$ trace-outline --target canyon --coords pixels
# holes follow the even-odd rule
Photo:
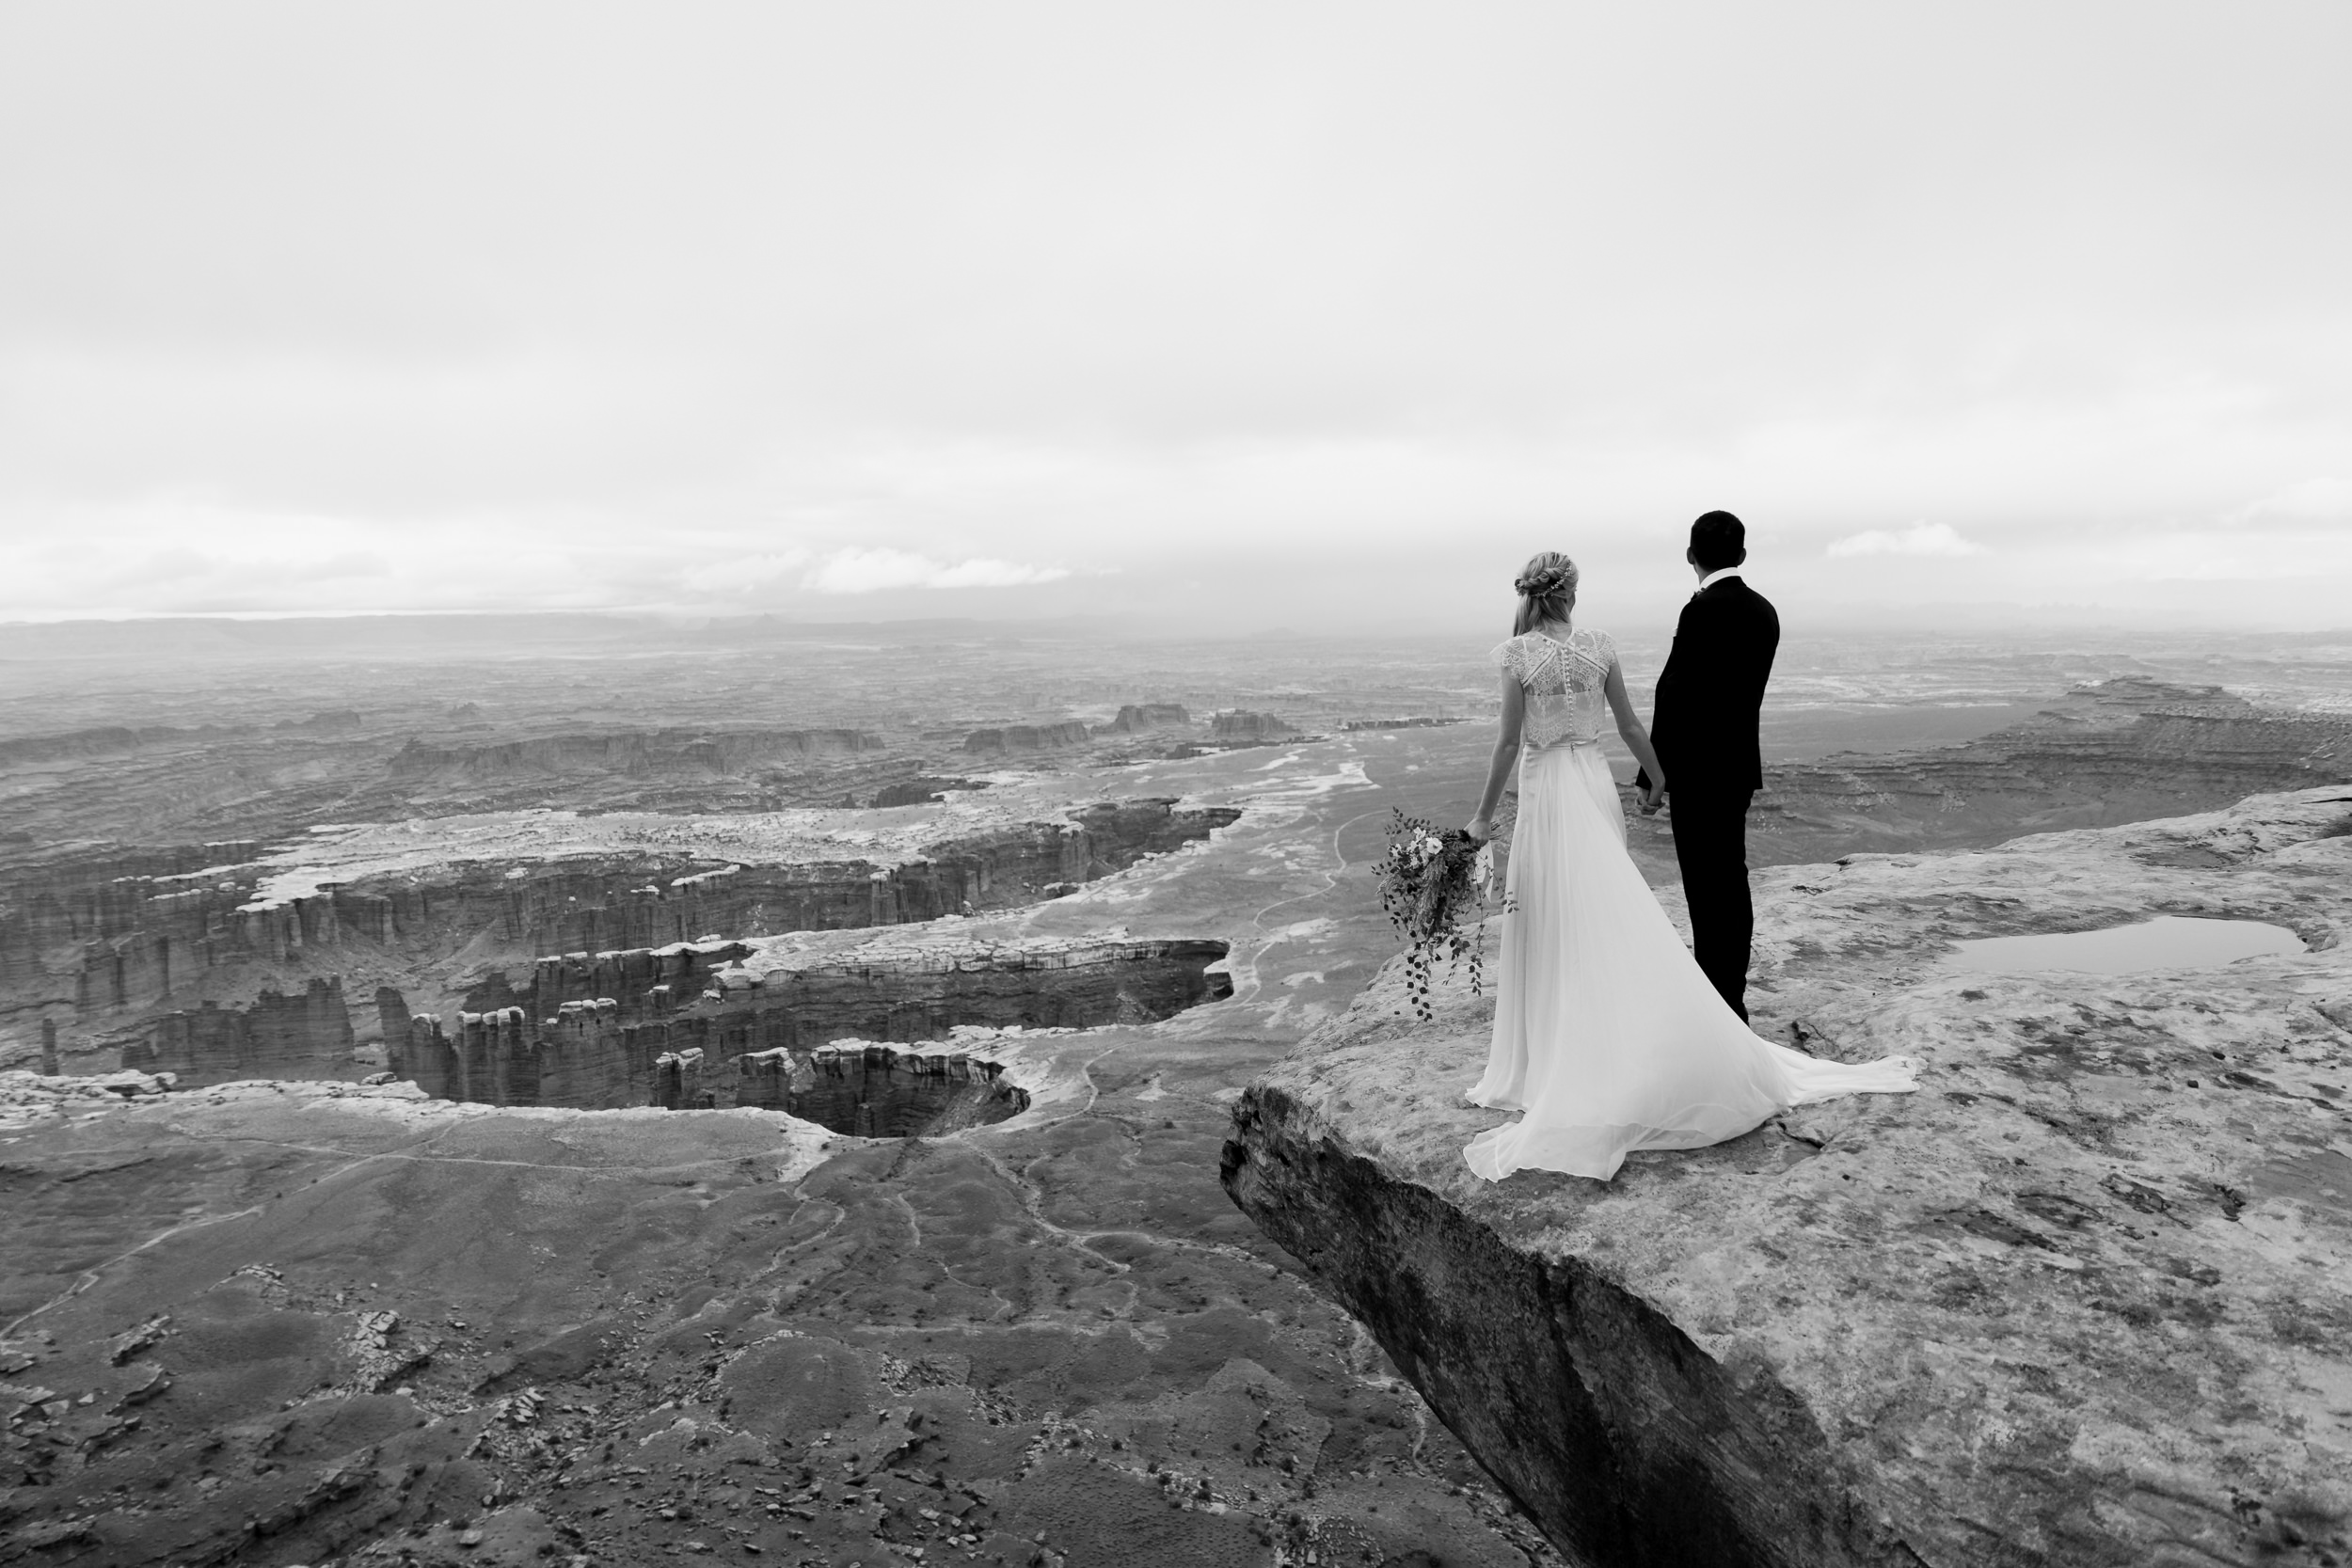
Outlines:
[[[1020,820],[1011,797],[957,807],[709,820],[700,832],[625,817],[595,818],[550,836],[544,816],[471,821],[450,847],[400,827],[312,836],[274,853],[252,842],[53,858],[14,874],[0,898],[0,1019],[21,1036],[37,1018],[58,1023],[67,1054],[114,1052],[124,1066],[170,1062],[176,1071],[214,1081],[266,1059],[275,1076],[301,1076],[306,1037],[312,1069],[332,1075],[347,1067],[356,1033],[343,1014],[343,990],[365,995],[423,976],[444,988],[404,1005],[413,1010],[484,1009],[498,958],[528,965],[547,955],[603,953],[606,982],[634,1002],[629,957],[718,932],[737,938],[918,923],[1062,895],[1139,861],[1200,840],[1235,817],[1232,809],[1191,810],[1167,799],[1078,802],[1050,820]],[[566,997],[548,998],[532,1018],[550,1017]],[[636,989],[696,981],[686,972]],[[389,1048],[401,1036],[363,1031]]]
[[[809,1088],[813,1077],[838,1080],[846,1072],[826,1047],[859,1041],[862,1076],[890,1080],[927,1103],[933,1088],[914,1080],[943,1075],[961,1082],[980,1068],[993,1083],[1001,1066],[885,1047],[950,1038],[961,1030],[1062,1030],[1152,1022],[1232,993],[1229,978],[1208,971],[1227,958],[1227,943],[1208,940],[974,942],[953,935],[887,939],[812,954],[768,942],[712,943],[542,960],[521,992],[498,974],[475,987],[453,1034],[436,1017],[415,1017],[393,987],[377,991],[391,1072],[438,1098],[492,1103],[590,1108],[663,1103],[705,1109],[763,1103],[847,1131],[862,1131],[806,1109],[838,1091]],[[692,1060],[695,1088],[662,1078],[659,1064]]]
[[[418,1083],[278,1079],[205,1084],[11,1074],[0,1082],[0,1376],[11,1415],[0,1442],[0,1557],[122,1563],[631,1562],[705,1548],[839,1568],[926,1552],[994,1562],[1302,1560],[1308,1551],[1523,1568],[1555,1560],[1362,1335],[1232,1210],[1213,1176],[1231,1096],[1309,1020],[1343,1006],[1377,918],[1311,849],[1365,814],[1371,782],[1350,758],[1236,752],[1122,770],[1135,793],[1223,824],[1069,889],[963,916],[458,966],[442,993],[519,1047],[526,1015],[580,1034],[701,1018],[700,1045],[672,1036],[651,1063],[654,1105],[585,1109],[437,1098]],[[870,1008],[884,978],[907,989],[888,1031],[911,1037],[960,990],[1074,1010],[924,1037],[762,1044],[779,1001]],[[399,858],[408,827],[323,832],[255,883],[286,897]],[[650,823],[550,817],[475,823],[501,876],[526,844],[552,852],[656,831]],[[723,863],[747,864],[779,825],[726,823]],[[375,1026],[440,1022],[391,984]],[[992,808],[1044,821],[1029,786],[991,784]],[[1100,805],[1097,779],[1056,785],[1080,816]],[[796,843],[873,824],[795,818]]]
[[[511,1564],[713,1555],[839,1568],[854,1561],[1479,1564],[1811,1560],[2083,1560],[2192,1541],[2200,1560],[2325,1560],[2334,1496],[2258,1427],[2297,1419],[2324,1455],[2337,1279],[2289,1260],[2341,1256],[2323,1214],[2335,1166],[2307,1139],[2340,1088],[2333,804],[2308,787],[2344,777],[2341,715],[2215,689],[2188,659],[1956,654],[1925,706],[1841,695],[1904,648],[1791,669],[1845,705],[1769,715],[1773,788],[1758,801],[1771,1029],[1836,1053],[1922,1030],[1943,1065],[1915,1128],[1836,1106],[1629,1180],[1624,1208],[1446,1186],[1447,1086],[1484,1003],[1449,992],[1433,1034],[1393,1012],[1392,942],[1365,870],[1391,808],[1458,820],[1491,738],[1484,647],[1062,643],[967,628],[581,628],[552,620],[544,655],[454,625],[336,631],[365,656],[300,655],[301,627],[252,627],[170,662],[18,657],[0,678],[0,1561]],[[2155,909],[2280,918],[2316,947],[2261,974],[2097,986],[1936,974],[1947,941],[2137,917]],[[1662,822],[1635,820],[1632,846],[1671,907],[1677,897]],[[1511,1346],[1512,1386],[1459,1370],[1469,1341]],[[1546,1481],[1565,1455],[1615,1478],[1604,1499]],[[2242,689],[2284,689],[2276,659],[2230,666]],[[2281,1152],[2242,1172],[2243,1122]],[[1874,1405],[1820,1370],[1849,1355]]]

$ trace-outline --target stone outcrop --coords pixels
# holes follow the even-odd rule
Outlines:
[[[1134,735],[1164,727],[1190,725],[1189,712],[1182,705],[1169,703],[1123,705],[1110,722],[1096,728],[1096,735]]]
[[[988,788],[986,782],[961,778],[922,776],[884,785],[875,792],[870,804],[877,809],[940,803],[948,790],[966,791]]]
[[[1213,737],[1223,740],[1239,741],[1269,740],[1295,736],[1302,732],[1278,716],[1239,709],[1214,714],[1211,724]]]
[[[1083,745],[1089,737],[1089,731],[1083,722],[1073,721],[1043,725],[1022,725],[974,730],[961,747],[965,753],[987,756],[1006,756],[1028,754]]]
[[[1345,1017],[1320,1030],[1238,1101],[1223,1177],[1235,1202],[1346,1307],[1572,1562],[1600,1565],[2328,1563],[2352,1557],[2352,796],[2342,786],[2262,798],[2204,816],[2021,839],[1992,852],[1856,857],[1760,873],[1756,1027],[1843,1060],[1903,1052],[1922,1061],[1921,1091],[1808,1106],[1713,1149],[1633,1157],[1613,1184],[1530,1172],[1490,1186],[1469,1174],[1460,1147],[1501,1117],[1462,1102],[1482,1064],[1490,1006],[1454,994],[1429,1026],[1406,1017],[1394,965]],[[2181,974],[1988,975],[1939,962],[1955,939],[2103,927],[2164,914],[2266,919],[2297,930],[2312,952]]]
[[[736,775],[773,764],[884,750],[886,744],[876,736],[855,730],[668,731],[564,735],[479,746],[435,746],[412,738],[389,760],[389,775],[402,781],[433,778],[476,782],[588,772],[637,777],[666,775]]]
[[[126,1070],[173,1073],[183,1085],[199,1085],[248,1078],[304,1079],[349,1075],[357,1071],[352,1055],[356,1037],[339,978],[311,979],[302,993],[289,996],[265,989],[250,1006],[241,1007],[206,1002],[196,1009],[171,1012],[158,1020],[146,1038],[124,1044],[119,1066]]]
[[[0,1130],[12,1132],[89,1112],[94,1108],[164,1097],[175,1085],[172,1074],[150,1074],[130,1070],[107,1074],[65,1076],[0,1069]]]
[[[1232,993],[1231,977],[1209,970],[1228,953],[1221,941],[1144,941],[979,942],[935,935],[916,940],[884,939],[848,950],[822,954],[769,953],[758,944],[723,943],[660,954],[626,954],[543,963],[516,1005],[460,1012],[454,1037],[432,1020],[411,1019],[391,1060],[393,1070],[437,1098],[503,1104],[588,1108],[662,1103],[660,1061],[694,1051],[707,1067],[699,1092],[714,1105],[730,1106],[743,1086],[734,1062],[744,1055],[781,1051],[804,1056],[839,1038],[904,1043],[945,1038],[961,1026],[1062,1028],[1152,1022]],[[582,975],[663,976],[649,989],[599,998],[568,995]]]
[[[711,1099],[703,1086],[704,1053],[698,1049],[661,1053],[655,1061],[652,1103],[666,1110],[711,1109]]]
[[[844,1041],[802,1053],[777,1049],[738,1056],[735,1104],[779,1110],[841,1132],[866,1137],[934,1136],[1009,1118],[1028,1108],[1029,1095],[1006,1078],[1003,1065],[959,1051],[928,1051],[869,1042]]]

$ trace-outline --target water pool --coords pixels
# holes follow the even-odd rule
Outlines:
[[[2058,971],[2112,974],[2215,968],[2250,958],[2302,954],[2309,950],[2299,937],[2283,927],[2258,921],[2162,916],[2141,923],[2085,932],[2003,937],[1959,942],[1947,965],[1973,971],[2013,973]]]

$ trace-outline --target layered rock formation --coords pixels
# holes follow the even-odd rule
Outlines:
[[[1360,1320],[1450,1426],[1577,1564],[2331,1564],[2352,1556],[2352,790],[2339,784],[2178,819],[2029,838],[1981,854],[1873,856],[1760,875],[1756,1027],[1846,1060],[1901,1051],[1923,1062],[1920,1092],[1810,1106],[1714,1149],[1634,1157],[1613,1184],[1529,1172],[1490,1186],[1469,1174],[1460,1147],[1499,1117],[1462,1103],[1484,1061],[1486,1005],[1456,996],[1430,1027],[1409,1022],[1394,972],[1241,1098],[1223,1171],[1233,1199]],[[2158,913],[2267,919],[2300,932],[2313,952],[2181,974],[1985,975],[1938,964],[1950,940],[2122,925]]]
[[[988,788],[986,782],[961,778],[922,776],[884,785],[875,792],[870,804],[877,809],[940,803],[947,790],[963,791]]]
[[[1226,740],[1267,740],[1295,736],[1302,732],[1278,716],[1239,709],[1214,714],[1211,721],[1212,735],[1216,738]]]
[[[373,986],[466,949],[532,955],[654,949],[719,932],[749,935],[899,924],[1027,903],[1203,838],[1239,814],[1152,799],[1092,803],[1056,820],[909,829],[903,846],[853,832],[785,847],[775,863],[713,863],[684,828],[645,833],[641,844],[548,855],[488,841],[475,821],[450,829],[441,847],[412,823],[376,830],[394,843],[342,871],[290,878],[283,863],[313,846],[270,857],[246,841],[131,851],[58,855],[0,885],[0,1026],[27,1037],[45,1009],[70,1007],[76,1044],[151,1027],[158,1015],[207,1000],[242,1006],[268,984],[282,989],[329,977]],[[349,1046],[341,1033],[319,1043],[327,1053]]]
[[[149,1037],[124,1045],[120,1067],[147,1072],[171,1071],[183,1085],[198,1085],[252,1078],[308,1078],[358,1075],[352,1053],[357,1039],[339,978],[312,979],[301,994],[290,996],[265,989],[248,1007],[205,1002],[193,1011],[175,1011],[157,1021]]]
[[[961,1026],[1065,1028],[1151,1022],[1232,993],[1230,977],[1208,970],[1227,956],[1223,942],[1040,941],[1018,944],[958,941],[951,935],[913,942],[885,940],[838,953],[803,954],[739,943],[543,962],[526,990],[483,989],[488,1000],[516,996],[514,1004],[460,1012],[453,1036],[435,1019],[408,1019],[392,1055],[392,1069],[438,1099],[587,1108],[667,1102],[663,1061],[693,1053],[704,1076],[685,1104],[734,1105],[745,1084],[737,1058],[778,1051],[806,1058],[839,1038],[904,1043],[945,1038]],[[613,997],[575,994],[600,977],[652,983]],[[768,1090],[753,1085],[754,1103],[774,1104]],[[387,1007],[387,1040],[392,1039],[393,1012]]]
[[[1191,722],[1189,713],[1182,705],[1169,703],[1123,705],[1112,721],[1094,731],[1099,735],[1134,735],[1163,727],[1187,725]]]
[[[612,773],[632,778],[666,774],[736,775],[767,765],[883,750],[882,738],[858,730],[831,729],[724,731],[677,730],[562,735],[481,746],[436,746],[412,739],[389,760],[389,776],[400,780],[438,779],[482,782],[580,772]]]
[[[1841,754],[1815,764],[1773,766],[1756,802],[1753,822],[1756,850],[1768,863],[1817,859],[1866,848],[1963,847],[1996,843],[2023,832],[2110,825],[2217,807],[2253,793],[2326,784],[2352,774],[2352,718],[2268,710],[2214,687],[2189,688],[2143,679],[2119,679],[2079,688],[2031,721],[1959,746],[1883,755]]]
[[[1090,733],[1083,722],[1072,721],[1045,725],[1022,725],[974,730],[961,747],[965,753],[987,756],[1003,756],[1030,754],[1085,744]]]
[[[194,730],[164,726],[103,726],[57,733],[15,736],[0,739],[0,769],[121,755],[150,745],[181,743],[204,738],[220,732],[210,728]]]
[[[936,1136],[1006,1119],[1028,1108],[1029,1094],[1007,1079],[1003,1065],[961,1051],[921,1051],[875,1043],[845,1042],[801,1054],[779,1049],[738,1056],[735,1104],[784,1111],[840,1132],[865,1137]]]

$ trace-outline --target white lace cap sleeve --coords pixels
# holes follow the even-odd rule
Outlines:
[[[1499,669],[1523,683],[1526,675],[1526,653],[1521,637],[1515,637],[1496,646],[1489,655]]]
[[[1605,632],[1597,630],[1593,634],[1595,643],[1593,657],[1604,671],[1616,664],[1618,657],[1617,648],[1613,637]]]

